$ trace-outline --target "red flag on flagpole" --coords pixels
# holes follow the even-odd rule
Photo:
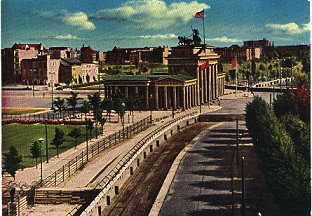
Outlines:
[[[236,66],[236,58],[233,58],[232,61],[232,68],[235,68]]]
[[[201,11],[200,11],[195,14],[195,18],[203,18],[204,16],[204,10],[203,10]]]
[[[209,62],[207,59],[204,64],[200,65],[200,71],[204,71],[203,70],[208,68],[209,66]]]

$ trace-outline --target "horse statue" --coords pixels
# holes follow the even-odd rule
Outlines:
[[[189,36],[188,37],[182,36],[178,36],[179,43],[177,43],[181,46],[185,46],[195,44],[200,44],[201,42],[201,38],[199,37],[199,33],[198,29],[193,29],[192,27],[193,34]],[[188,38],[191,36],[193,35],[193,39]]]
[[[179,41],[179,45],[191,45],[193,41],[193,40],[188,38],[184,36],[178,36]]]
[[[199,37],[199,33],[198,29],[192,29],[193,33],[193,43],[196,44],[200,44],[201,42],[201,38]]]

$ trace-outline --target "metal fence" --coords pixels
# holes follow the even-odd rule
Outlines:
[[[103,151],[110,147],[115,145],[125,140],[125,139],[129,139],[132,135],[143,131],[150,126],[150,121],[151,117],[149,116],[131,125],[126,127],[107,137],[101,140],[89,145],[83,150],[67,163],[61,167],[53,173],[47,177],[41,182],[40,181],[33,185],[31,189],[25,193],[19,195],[17,200],[24,200],[21,202],[15,203],[18,211],[18,216],[20,211],[27,206],[26,196],[29,196],[29,191],[35,190],[35,188],[42,187],[52,187],[56,186],[65,181],[69,177],[74,174],[77,170],[82,169],[88,161],[95,157]],[[8,209],[2,209],[3,215],[8,215],[8,212],[10,212],[10,207],[11,203],[8,203]]]

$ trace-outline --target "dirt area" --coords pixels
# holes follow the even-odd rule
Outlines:
[[[147,159],[128,181],[124,185],[121,189],[120,194],[113,199],[110,208],[104,210],[103,215],[136,215],[136,216],[148,214],[170,168],[174,160],[181,150],[194,138],[203,130],[212,125],[212,123],[198,123],[183,130],[188,132],[186,133],[182,132],[172,137],[158,149],[147,158]]]

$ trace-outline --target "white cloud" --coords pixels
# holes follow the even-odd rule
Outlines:
[[[34,14],[50,20],[63,23],[67,25],[78,27],[83,30],[93,30],[96,28],[94,24],[90,21],[87,14],[83,12],[81,12],[71,13],[66,10],[62,10],[61,12],[56,14],[56,13],[50,11],[34,12]]]
[[[91,16],[91,18],[108,20],[123,21],[135,23],[139,26],[146,28],[153,29],[157,29],[169,27],[179,23],[186,23],[194,17],[195,13],[204,9],[208,9],[211,7],[204,3],[200,3],[196,1],[188,2],[176,2],[168,4],[163,0],[129,0],[121,5],[120,7],[114,8],[104,9],[99,11]]]
[[[57,35],[53,38],[55,39],[62,40],[72,40],[77,39],[77,36],[69,34],[65,35]]]
[[[87,14],[86,14],[83,12],[77,12],[75,13],[65,13],[65,15],[62,19],[63,22],[69,25],[74,26],[80,27],[82,29],[87,30],[91,30],[95,29],[95,25],[89,20]]]
[[[274,30],[280,31],[286,34],[302,34],[302,33],[310,31],[310,23],[304,24],[303,23],[302,27],[298,26],[296,23],[292,22],[291,23],[283,24],[270,24],[272,23],[266,24],[266,27],[270,28]]]
[[[145,39],[166,39],[173,38],[177,38],[177,35],[173,34],[161,34],[157,35],[142,35],[138,36],[138,38]]]
[[[225,36],[222,37],[210,38],[205,39],[208,41],[216,42],[227,43],[235,43],[240,42],[240,40],[233,38],[229,38]]]

